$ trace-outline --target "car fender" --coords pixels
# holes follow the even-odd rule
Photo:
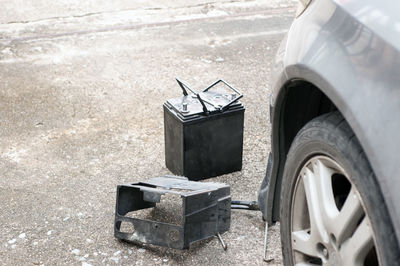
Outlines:
[[[400,237],[400,195],[399,166],[400,160],[398,154],[400,150],[400,52],[397,47],[387,39],[377,34],[353,16],[344,8],[328,0],[314,1],[307,12],[317,12],[322,8],[318,5],[323,5],[329,15],[325,19],[320,16],[309,14],[303,15],[293,23],[287,37],[280,50],[284,49],[283,53],[278,52],[277,69],[278,75],[271,98],[272,146],[272,156],[269,160],[270,164],[264,184],[264,195],[260,194],[260,201],[267,203],[262,206],[264,217],[269,222],[277,221],[276,212],[276,201],[279,197],[276,192],[282,172],[285,154],[279,154],[279,123],[282,110],[281,104],[288,90],[286,85],[290,82],[297,79],[303,79],[319,88],[335,105],[345,118],[356,135],[360,142],[374,171],[392,220],[398,240]]]

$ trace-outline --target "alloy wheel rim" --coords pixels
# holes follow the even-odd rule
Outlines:
[[[291,210],[291,243],[293,260],[295,265],[364,265],[367,260],[369,265],[378,265],[378,257],[375,246],[375,237],[367,214],[357,188],[351,182],[343,168],[333,160],[325,156],[315,156],[304,165],[299,173],[294,189]]]

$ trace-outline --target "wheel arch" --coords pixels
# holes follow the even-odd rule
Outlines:
[[[271,112],[272,134],[271,138],[273,144],[272,161],[276,162],[275,166],[272,172],[271,178],[275,177],[274,181],[271,180],[270,184],[274,183],[273,203],[271,217],[273,222],[278,221],[279,217],[280,194],[283,169],[290,146],[293,140],[302,127],[314,118],[325,113],[338,110],[333,101],[320,89],[312,83],[306,80],[298,78],[293,78],[285,83],[279,91],[275,101],[273,111]]]
[[[279,220],[280,193],[283,170],[286,160],[286,156],[292,142],[299,130],[308,122],[314,118],[328,112],[339,111],[349,124],[358,139],[368,158],[368,153],[361,140],[364,137],[358,134],[362,129],[352,113],[344,96],[315,71],[309,69],[303,65],[287,66],[285,73],[278,80],[278,84],[276,92],[273,96],[273,108],[271,108],[270,118],[272,126],[271,135],[272,150],[270,176],[267,200],[267,211],[264,215],[268,222],[272,223]]]

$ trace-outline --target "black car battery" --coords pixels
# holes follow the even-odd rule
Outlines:
[[[183,82],[178,79],[176,79],[183,92],[183,97],[167,100],[164,104],[165,158],[167,168],[174,174],[188,177],[191,180],[199,180],[242,170],[243,135],[244,117],[245,108],[239,100],[243,96],[239,91],[223,80],[218,80],[199,93],[196,92]],[[218,84],[225,84],[231,91],[228,93],[209,90]]]

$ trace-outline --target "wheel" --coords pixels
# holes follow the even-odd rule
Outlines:
[[[399,265],[399,250],[390,219],[374,174],[364,153],[357,139],[348,124],[338,112],[333,112],[316,118],[311,121],[300,130],[293,142],[288,153],[283,176],[282,185],[280,211],[282,249],[284,265]]]

